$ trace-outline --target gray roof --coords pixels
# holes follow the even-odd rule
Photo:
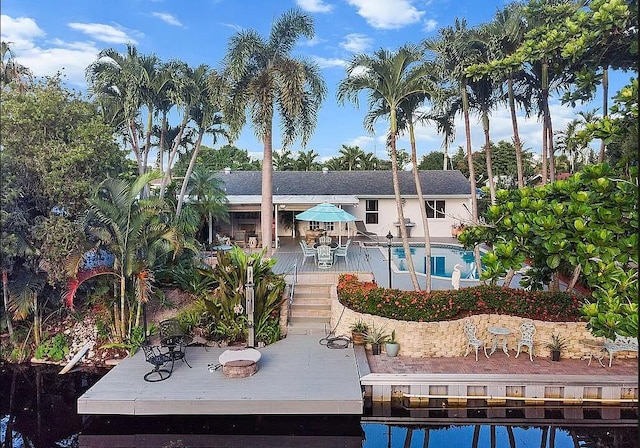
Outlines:
[[[367,197],[393,196],[394,192],[391,171],[273,171],[273,195],[352,195],[360,197]],[[419,172],[424,196],[470,195],[470,184],[466,177],[458,170],[428,170]],[[225,190],[227,195],[261,195],[261,171],[238,171],[224,172],[220,171],[219,176],[224,183]],[[401,192],[403,196],[417,195],[414,180],[413,173],[408,171],[398,172]]]

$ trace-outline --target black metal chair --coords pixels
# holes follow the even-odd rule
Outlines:
[[[186,358],[186,349],[187,345],[190,340],[190,337],[184,334],[178,320],[174,319],[167,319],[159,323],[161,345],[169,350],[169,353],[175,361],[179,359],[186,363],[189,368],[191,367]]]
[[[173,369],[174,359],[169,352],[163,352],[159,346],[155,346],[148,344],[143,344],[142,348],[144,352],[146,361],[154,366],[153,370],[144,375],[144,380],[150,382],[156,382],[166,380],[171,376]]]

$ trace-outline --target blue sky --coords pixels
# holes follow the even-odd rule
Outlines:
[[[418,43],[424,38],[436,36],[438,29],[452,24],[455,18],[466,18],[469,27],[490,21],[497,10],[508,2],[501,0],[194,0],[187,2],[172,0],[120,0],[98,1],[76,0],[2,0],[1,40],[9,42],[18,62],[30,68],[38,77],[62,71],[71,87],[84,90],[84,69],[93,61],[100,50],[111,47],[123,53],[127,42],[135,44],[141,54],[154,53],[163,60],[180,59],[194,66],[204,63],[219,69],[230,37],[240,29],[253,29],[267,37],[273,21],[284,12],[296,6],[314,17],[316,34],[315,39],[300,41],[293,54],[313,60],[320,66],[328,88],[328,95],[319,114],[318,126],[306,149],[313,149],[324,159],[337,155],[342,145],[355,145],[382,158],[387,158],[384,144],[386,124],[380,121],[373,136],[363,130],[362,121],[366,111],[366,100],[362,99],[359,109],[350,104],[338,105],[335,97],[337,85],[344,76],[344,64],[356,53],[370,53],[381,48],[393,50],[407,42]],[[418,156],[441,149],[442,137],[429,125],[417,128]],[[505,109],[492,112],[491,131],[493,141],[512,140],[509,112]],[[541,126],[535,118],[520,121],[521,138],[533,153],[540,153]],[[563,129],[578,111],[555,101],[551,107],[555,131]],[[262,146],[248,126],[235,144],[261,159]],[[472,117],[474,151],[483,145],[482,129],[477,117]],[[615,93],[630,77],[626,74],[613,74],[610,94]],[[453,150],[464,143],[464,128],[458,119]],[[274,150],[281,149],[280,136],[275,128]],[[600,106],[598,98],[581,109],[590,110]],[[409,149],[408,138],[399,139],[399,148]],[[294,152],[302,148],[297,141],[291,148]]]

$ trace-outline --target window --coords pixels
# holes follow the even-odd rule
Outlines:
[[[366,209],[365,220],[366,224],[378,224],[378,200],[366,200]]]
[[[334,229],[334,223],[321,222],[317,221],[310,221],[309,224],[309,229],[312,230],[318,230],[333,231]]]
[[[445,200],[427,200],[425,202],[426,210],[426,214],[427,218],[445,219]]]

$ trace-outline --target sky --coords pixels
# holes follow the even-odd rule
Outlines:
[[[179,59],[194,67],[203,64],[220,69],[230,38],[238,31],[252,29],[267,39],[274,21],[289,9],[297,8],[311,15],[315,26],[315,36],[312,40],[301,39],[291,54],[317,62],[327,85],[328,94],[319,112],[315,133],[304,149],[298,140],[290,148],[293,152],[312,149],[324,160],[336,156],[343,145],[356,146],[383,159],[388,159],[384,142],[388,124],[380,120],[373,135],[364,130],[363,119],[367,111],[366,97],[361,95],[359,108],[349,103],[338,105],[335,91],[345,75],[345,65],[357,53],[371,54],[380,49],[394,50],[406,43],[419,43],[426,38],[436,37],[439,29],[453,24],[456,18],[465,18],[469,27],[491,21],[496,11],[509,2],[502,0],[193,0],[187,2],[171,0],[2,0],[0,34],[2,40],[9,43],[17,62],[31,69],[37,77],[62,72],[69,87],[82,91],[86,89],[84,71],[102,49],[113,48],[124,54],[127,42],[135,45],[141,54],[154,54],[164,61]],[[579,110],[592,110],[600,106],[602,100],[598,96],[594,101],[575,110],[554,100],[551,104],[554,130],[562,130]],[[525,147],[534,153],[541,153],[541,123],[533,117],[519,120],[519,128]],[[418,156],[442,149],[442,138],[431,124],[416,127]],[[511,122],[507,107],[491,112],[491,140],[511,140]],[[248,125],[234,144],[259,159],[262,155],[262,145]],[[474,152],[482,146],[484,139],[479,119],[476,115],[471,121]],[[630,74],[614,73],[610,79],[611,96],[628,81]],[[464,128],[459,117],[456,122],[456,138],[450,151],[464,145]],[[274,151],[282,148],[280,131],[274,128]],[[398,149],[410,150],[408,136],[398,139]],[[214,146],[212,141],[205,139],[204,144]]]

